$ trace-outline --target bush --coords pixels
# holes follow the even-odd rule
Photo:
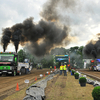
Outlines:
[[[74,76],[79,77],[79,73],[75,73]]]
[[[71,71],[70,67],[69,70],[70,71]]]
[[[95,100],[100,100],[100,86],[98,86],[94,88],[92,92],[92,96],[94,99]]]
[[[87,81],[85,77],[80,77],[79,80],[80,83],[86,83]]]
[[[76,70],[72,70],[72,74],[74,75],[75,71]]]

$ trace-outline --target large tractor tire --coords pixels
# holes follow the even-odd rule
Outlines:
[[[21,73],[23,76],[26,72],[25,68],[21,68]]]
[[[28,70],[26,68],[25,70],[25,74],[28,74]]]

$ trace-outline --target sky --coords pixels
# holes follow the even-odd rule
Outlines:
[[[88,41],[94,38],[94,36],[98,33],[100,33],[100,1],[98,0],[85,0],[87,1],[81,0],[77,0],[77,2],[73,2],[76,0],[72,0],[72,2],[69,1],[69,0],[65,0],[69,2],[69,6],[67,3],[64,5],[60,2],[59,3],[56,10],[58,17],[57,17],[60,23],[66,25],[67,25],[70,27],[70,31],[69,33],[71,37],[72,38],[70,43],[69,44],[65,46],[65,48],[69,48],[72,46],[85,46]],[[38,23],[39,20],[43,18],[44,15],[41,16],[40,14],[44,9],[44,5],[46,5],[46,1],[49,6],[49,1],[53,1],[51,0],[19,0],[21,1],[15,0],[0,0],[0,38],[2,35],[2,29],[13,26],[13,25],[17,23],[21,23],[26,19],[30,17],[34,17],[34,22]],[[15,48],[13,44],[11,42],[8,46],[6,51],[15,51]],[[1,45],[0,46],[0,51],[3,51],[3,49]],[[19,50],[24,47],[19,45]],[[59,1],[64,1],[62,0],[57,0]],[[61,6],[62,5],[64,6]]]

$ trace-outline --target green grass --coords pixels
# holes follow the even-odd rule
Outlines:
[[[62,75],[60,76],[59,77],[55,83],[50,89],[50,91],[47,95],[46,100],[93,100],[92,94],[91,94],[93,89],[94,89],[93,85],[87,84],[86,83],[86,87],[81,87],[79,83],[79,79],[75,79],[74,76],[73,77],[69,71],[67,74],[67,77]]]

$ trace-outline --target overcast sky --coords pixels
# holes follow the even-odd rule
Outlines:
[[[79,46],[84,45],[98,33],[100,33],[100,1],[98,0],[85,0],[87,1],[81,0],[76,0],[79,2],[76,2],[75,6],[75,10],[72,6],[72,9],[68,9],[68,7],[67,6],[67,11],[63,6],[62,8],[58,8],[58,11],[57,11],[60,16],[61,13],[62,17],[58,19],[61,21],[62,21],[63,24],[70,25],[70,34],[75,37],[75,41],[70,42],[70,44],[65,47],[68,48],[71,46]],[[2,28],[10,27],[15,24],[18,23],[20,23],[27,18],[32,17],[34,17],[34,22],[38,23],[38,22],[42,17],[40,16],[40,12],[41,12],[43,8],[43,4],[47,1],[51,1],[49,0],[19,0],[21,1],[15,0],[0,0],[0,36],[2,36]],[[13,44],[11,44],[7,47],[7,51],[15,51]],[[2,46],[0,46],[0,51],[3,51]],[[19,50],[21,47],[22,46],[19,46]],[[67,18],[67,19],[65,18],[66,16]],[[63,18],[63,22],[62,20]]]

